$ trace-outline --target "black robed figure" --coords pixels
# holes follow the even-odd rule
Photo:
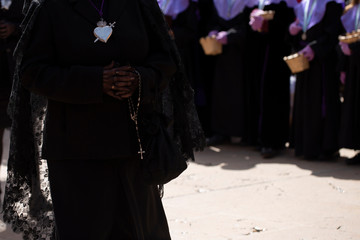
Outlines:
[[[341,23],[340,19],[342,12],[342,1],[328,0],[304,0],[295,9],[296,16],[299,20],[290,25],[290,32],[297,37],[296,50],[300,51],[310,62],[310,68],[297,74],[294,106],[293,123],[293,142],[295,149],[295,154],[312,160],[320,159],[325,160],[337,157],[339,148],[338,140],[340,113],[339,84],[339,73],[336,71],[337,59],[336,47],[338,42],[338,36],[341,32]]]
[[[214,136],[209,139],[209,145],[222,143],[226,138],[233,137],[235,141],[244,136],[245,128],[245,122],[244,118],[245,112],[245,71],[246,53],[245,55],[246,46],[245,42],[248,26],[250,10],[247,6],[248,1],[232,0],[234,1],[227,1],[213,0],[214,6],[211,23],[211,30],[208,36],[216,36],[217,40],[224,45],[222,54],[216,56],[214,79],[212,89],[212,129]]]
[[[199,66],[198,73],[199,75],[197,80],[196,78],[196,84],[197,96],[196,100],[197,108],[201,122],[207,137],[211,137],[213,133],[212,132],[212,120],[211,116],[212,102],[212,88],[213,82],[216,56],[208,55],[206,56],[198,41],[198,52]],[[208,33],[212,30],[211,27],[215,24],[212,24],[214,9],[215,7],[212,0],[199,0],[197,6],[198,4],[198,11],[199,17],[197,39],[208,35]]]
[[[340,147],[356,150],[360,150],[360,40],[349,44],[340,43],[341,49],[343,53],[342,66],[345,87],[344,90],[344,101],[342,111],[340,134]],[[344,14],[342,17],[342,21],[344,28],[344,33],[350,33],[359,29],[360,29],[360,21],[359,17],[360,11],[360,0],[353,0],[352,3],[347,6]],[[354,157],[346,160],[346,164],[360,164],[360,155],[358,154]]]
[[[247,81],[248,95],[247,99],[249,108],[248,114],[249,136],[249,143],[257,142],[261,148],[261,155],[266,158],[274,157],[281,150],[285,147],[285,143],[289,141],[290,90],[290,71],[283,59],[284,56],[290,55],[291,51],[291,43],[288,28],[295,18],[294,12],[292,8],[297,4],[296,0],[279,0],[267,1],[257,0],[256,6],[251,15],[250,24],[253,30],[248,35],[248,51],[249,61],[247,61]],[[275,11],[273,19],[267,20],[262,17],[259,13],[264,11]]]
[[[76,239],[98,240],[121,239],[170,239],[169,229],[157,186],[144,183],[142,177],[139,143],[134,123],[130,120],[129,99],[135,103],[141,98],[138,122],[151,129],[151,120],[144,117],[153,114],[161,114],[171,128],[171,132],[185,160],[193,158],[193,149],[203,148],[204,140],[193,102],[193,92],[185,76],[176,47],[170,36],[163,16],[155,0],[48,0],[27,2],[27,15],[23,27],[24,31],[17,52],[18,67],[15,75],[10,107],[13,120],[11,147],[8,172],[8,182],[4,206],[4,219],[13,224],[15,230],[24,232],[27,239],[63,239],[67,240]],[[41,158],[47,161],[51,191],[50,199],[45,163]],[[99,29],[95,37],[93,32],[96,27],[104,27]],[[57,228],[54,236],[53,219]]]

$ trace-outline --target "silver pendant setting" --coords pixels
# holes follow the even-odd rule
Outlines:
[[[94,43],[100,40],[102,42],[106,43],[112,34],[114,26],[116,22],[110,23],[112,24],[107,25],[107,22],[102,19],[97,23],[97,27],[95,28],[93,32],[96,38],[94,42]]]
[[[307,37],[306,32],[304,32],[301,36],[302,40],[305,41],[306,41]]]

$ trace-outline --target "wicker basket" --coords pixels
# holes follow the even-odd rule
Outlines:
[[[259,15],[262,16],[264,19],[270,21],[268,20],[273,20],[275,13],[275,11],[265,11],[261,14]]]
[[[211,37],[207,36],[200,39],[200,44],[201,44],[204,51],[206,55],[217,55],[222,53],[222,44],[217,41],[215,37]]]
[[[342,42],[349,44],[359,41],[360,41],[360,30],[355,31],[351,33],[346,33],[348,34],[339,36],[339,41]]]
[[[284,56],[284,60],[287,64],[293,74],[301,72],[307,70],[309,67],[309,61],[305,58],[303,54],[295,53],[295,54],[285,57]]]

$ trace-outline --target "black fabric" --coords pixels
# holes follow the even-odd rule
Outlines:
[[[223,46],[223,50],[222,54],[218,55],[215,64],[215,74],[212,89],[212,129],[215,133],[230,136],[238,136],[240,137],[244,135],[245,121],[244,122],[245,102],[245,72],[244,65],[246,61],[245,51],[246,47],[245,42],[249,17],[249,12],[246,7],[243,12],[238,14],[237,16],[227,21],[219,16],[214,8],[211,30],[229,31],[227,44]]]
[[[172,130],[170,130],[172,136],[175,140],[185,159],[194,159],[193,151],[203,150],[205,144],[205,140],[203,131],[201,127],[194,103],[194,92],[188,80],[187,81],[185,70],[176,46],[174,39],[172,39],[168,32],[169,28],[165,24],[164,16],[162,14],[156,1],[143,1],[142,8],[146,21],[149,25],[149,28],[153,29],[156,33],[163,46],[168,46],[172,58],[175,62],[178,68],[166,89],[160,95],[161,99],[157,103],[157,109],[161,109],[161,113],[166,117],[168,122],[172,122]]]
[[[169,240],[170,236],[166,218],[159,194],[156,185],[148,185],[141,182],[140,162],[137,158],[110,160],[105,159],[93,160],[48,160],[52,200],[54,205],[57,235],[57,240],[135,240],[144,239]]]
[[[48,0],[44,1],[27,0],[24,6],[25,18],[22,24],[22,33],[19,43],[15,52],[17,64],[14,76],[14,82],[10,99],[9,110],[12,120],[10,151],[8,163],[8,172],[4,203],[4,220],[12,225],[14,231],[24,233],[24,239],[55,239],[54,218],[48,180],[47,165],[41,158],[41,150],[43,142],[43,127],[48,115],[48,102],[47,98],[28,91],[22,87],[19,76],[24,51],[28,45],[35,22],[44,4],[61,4],[65,1]],[[181,152],[184,160],[194,159],[193,150],[202,150],[205,144],[203,133],[198,119],[193,100],[193,92],[187,80],[174,42],[169,35],[163,16],[156,1],[125,1],[134,4],[139,3],[141,15],[149,31],[161,48],[165,50],[176,64],[178,71],[167,81],[168,85],[161,84],[156,75],[161,73],[156,66],[151,67],[146,65],[136,66],[144,79],[151,79],[155,76],[158,81],[144,80],[144,88],[150,89],[150,100],[145,108],[141,108],[141,112],[156,112],[162,114],[172,126],[170,135]],[[71,4],[83,4],[87,1],[69,0]],[[96,84],[98,75],[94,74],[89,78],[95,80],[92,84]],[[123,2],[111,1],[119,7]],[[69,92],[74,98],[78,100],[76,94]],[[92,96],[92,100],[97,99],[97,95]],[[87,100],[87,98],[81,98],[80,101]],[[152,60],[157,61],[156,55]],[[145,71],[148,67],[152,71]],[[79,94],[83,97],[87,94]],[[108,18],[113,15],[109,13]],[[56,99],[61,103],[61,99]]]
[[[337,56],[336,52],[337,40],[342,30],[340,19],[342,12],[342,6],[333,1],[327,4],[325,14],[322,20],[317,24],[307,31],[307,38],[305,43],[299,39],[301,34],[299,32],[297,50],[299,50],[307,44],[311,42],[316,41],[311,47],[314,51],[315,57],[310,63],[310,68],[303,72],[296,74],[297,78],[295,94],[293,123],[293,143],[295,147],[295,155],[302,156],[311,159],[321,156],[328,156],[339,150],[338,141],[340,114],[339,83],[339,74],[336,70]]]
[[[21,21],[23,17],[22,10],[23,0],[13,0],[9,8],[7,9],[3,9],[0,2],[0,20],[9,22],[15,24],[16,28],[15,32],[10,35],[7,39],[0,39],[0,128],[10,127],[11,121],[7,113],[7,108],[8,102],[10,95],[12,83],[12,79],[14,71],[15,65],[15,60],[13,56],[13,52],[15,48],[16,44],[19,39],[19,33],[18,28]]]
[[[246,61],[244,62],[245,72],[245,81],[244,86],[246,90],[244,94],[245,102],[244,125],[245,123],[244,133],[242,139],[243,142],[252,145],[259,145],[259,129],[260,107],[260,98],[261,88],[260,83],[263,76],[263,64],[265,60],[266,54],[266,34],[257,32],[252,30],[250,25],[248,25],[247,30],[247,35],[245,41],[246,47],[245,51]],[[255,6],[251,9],[249,9],[250,12],[256,8]]]
[[[360,41],[349,45],[351,51],[351,55],[347,57],[347,61],[346,68],[346,79],[344,93],[344,101],[342,109],[342,113],[340,133],[340,147],[359,150],[360,148]]]
[[[197,74],[198,67],[197,54],[198,42],[197,35],[198,29],[197,8],[195,2],[190,1],[189,7],[184,11],[178,15],[175,19],[172,20],[171,28],[174,34],[176,44],[179,50],[180,55],[189,81],[195,90],[196,91]]]
[[[198,26],[197,49],[199,62],[198,77],[195,84],[196,94],[196,102],[200,120],[204,129],[204,131],[207,137],[211,137],[213,133],[211,125],[212,125],[211,111],[212,107],[212,88],[214,76],[215,64],[216,57],[209,55],[205,55],[205,54],[199,42],[200,38],[205,36],[209,33],[212,20],[212,16],[214,11],[214,5],[212,0],[198,0],[198,13],[199,19]]]
[[[177,177],[187,168],[187,163],[183,159],[181,153],[172,140],[165,126],[167,125],[164,119],[159,115],[152,114],[151,118],[147,117],[148,121],[142,123],[142,130],[143,128],[141,139],[143,140],[145,151],[144,158],[142,161],[143,177],[145,182],[152,185],[160,185],[165,184]]]
[[[264,10],[270,10],[275,11],[274,19],[267,22],[268,26],[266,30],[262,32],[254,31],[249,35],[248,44],[248,51],[249,61],[246,62],[247,66],[247,73],[249,77],[246,83],[248,107],[247,115],[249,130],[247,141],[254,144],[253,134],[259,138],[255,140],[262,146],[274,148],[283,148],[289,139],[290,92],[290,71],[283,59],[283,57],[291,54],[291,50],[290,39],[288,29],[290,23],[294,21],[295,15],[292,9],[287,7],[285,1],[280,3],[267,5]],[[254,120],[255,116],[259,118]]]
[[[102,88],[102,67],[109,64],[113,60],[123,65],[127,62],[134,66],[140,66],[139,71],[145,86],[149,86],[149,81],[153,82],[157,81],[159,85],[166,85],[169,78],[176,68],[169,55],[155,39],[154,33],[147,33],[138,3],[134,1],[109,1],[109,9],[104,9],[106,20],[111,23],[116,21],[113,34],[106,44],[100,42],[94,43],[93,30],[99,18],[96,12],[88,2],[82,1],[70,4],[65,1],[46,2],[38,15],[29,44],[24,52],[21,77],[23,85],[32,92],[44,96],[48,99],[47,115],[45,125],[44,146],[42,150],[42,157],[46,159],[84,159],[115,158],[126,155],[136,155],[138,146],[134,126],[129,117],[128,101],[119,101],[103,93]],[[141,94],[146,98],[150,95],[151,89],[145,88]],[[77,36],[76,40],[72,37],[64,37],[65,32],[70,36]],[[115,10],[122,9],[122,13]],[[130,26],[127,21],[132,22]]]

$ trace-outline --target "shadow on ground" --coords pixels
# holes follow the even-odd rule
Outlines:
[[[262,158],[259,152],[253,147],[238,145],[227,144],[214,147],[209,147],[204,150],[205,151],[196,153],[195,163],[200,165],[209,166],[213,166],[222,165],[222,169],[227,170],[245,170],[253,168],[259,164],[291,164],[303,169],[310,170],[314,176],[323,177],[333,177],[339,179],[345,179],[360,180],[360,165],[352,166],[345,165],[345,160],[342,156],[338,159],[330,161],[312,161],[301,158],[295,157],[292,149],[286,149],[279,155],[270,159],[266,159]],[[206,158],[201,156],[206,154]]]

